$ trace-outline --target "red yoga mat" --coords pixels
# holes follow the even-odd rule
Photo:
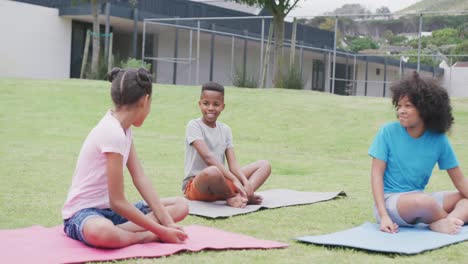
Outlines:
[[[99,249],[89,247],[80,242],[67,237],[62,230],[63,226],[58,226],[50,228],[39,226],[34,226],[25,228],[10,230],[0,230],[0,247],[2,252],[0,255],[0,263],[77,263],[91,261],[105,261],[141,257],[158,257],[171,255],[181,251],[187,251],[194,252],[206,249],[213,249],[217,250],[228,249],[262,249],[283,248],[288,246],[287,244],[271,241],[257,239],[249,236],[227,232],[213,228],[195,225],[184,227],[189,237],[184,244],[150,243],[133,245],[125,248],[117,249]]]

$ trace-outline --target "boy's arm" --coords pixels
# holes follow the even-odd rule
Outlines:
[[[107,171],[109,196],[110,206],[113,211],[146,230],[148,230],[159,236],[164,242],[179,243],[186,239],[186,234],[182,231],[165,227],[159,224],[147,217],[137,209],[126,199],[124,191],[123,168],[122,169],[123,158],[121,154],[115,153],[106,153],[107,163],[106,167]]]
[[[464,177],[464,176],[459,166],[457,166],[457,167],[449,169],[447,171],[454,185],[459,192],[466,198],[468,198],[468,178]]]
[[[243,173],[240,165],[237,160],[235,155],[234,148],[228,148],[225,153],[229,169],[239,180],[243,185],[246,191],[247,195],[251,196],[252,194],[253,196],[253,189],[244,173]]]
[[[215,166],[220,170],[224,177],[232,181],[239,190],[243,195],[246,195],[245,191],[242,184],[237,177],[226,168],[223,164],[216,160],[216,159],[206,144],[203,140],[196,140],[191,143],[201,157],[208,166]]]
[[[383,178],[386,167],[386,162],[375,158],[372,159],[371,178],[371,185],[374,199],[376,208],[381,219],[380,230],[386,232],[393,233],[397,232],[398,226],[391,220],[385,207],[384,194],[383,182]]]

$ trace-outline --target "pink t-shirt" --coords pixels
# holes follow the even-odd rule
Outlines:
[[[128,158],[132,143],[132,134],[131,127],[124,131],[119,121],[113,116],[112,111],[108,111],[98,124],[92,129],[82,146],[78,159],[71,186],[69,190],[67,199],[62,210],[62,215],[63,219],[68,219],[79,210],[87,208],[97,208],[101,209],[110,207],[109,200],[107,180],[106,163],[107,159],[105,153],[117,153],[123,155],[123,169],[125,168]]]

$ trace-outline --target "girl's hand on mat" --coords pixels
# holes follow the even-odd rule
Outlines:
[[[174,228],[179,230],[185,232],[182,226],[181,226],[177,224],[173,223],[171,224],[170,224],[166,227]]]
[[[174,228],[170,227],[166,227],[165,229],[159,236],[162,242],[171,243],[175,243],[180,244],[184,242],[187,238],[188,237],[186,233],[184,231]]]
[[[397,233],[398,231],[398,225],[392,221],[388,215],[381,217],[380,229],[381,231],[389,233]]]

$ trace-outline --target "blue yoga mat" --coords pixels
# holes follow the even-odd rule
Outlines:
[[[425,251],[440,248],[452,244],[468,240],[468,226],[466,225],[462,228],[459,234],[455,235],[451,235],[434,232],[427,228],[422,228],[400,227],[398,233],[394,234],[387,233],[380,231],[378,224],[364,223],[363,225],[350,229],[334,233],[322,235],[298,237],[297,240],[304,242],[322,245],[339,246],[349,247],[384,253],[417,254]]]

